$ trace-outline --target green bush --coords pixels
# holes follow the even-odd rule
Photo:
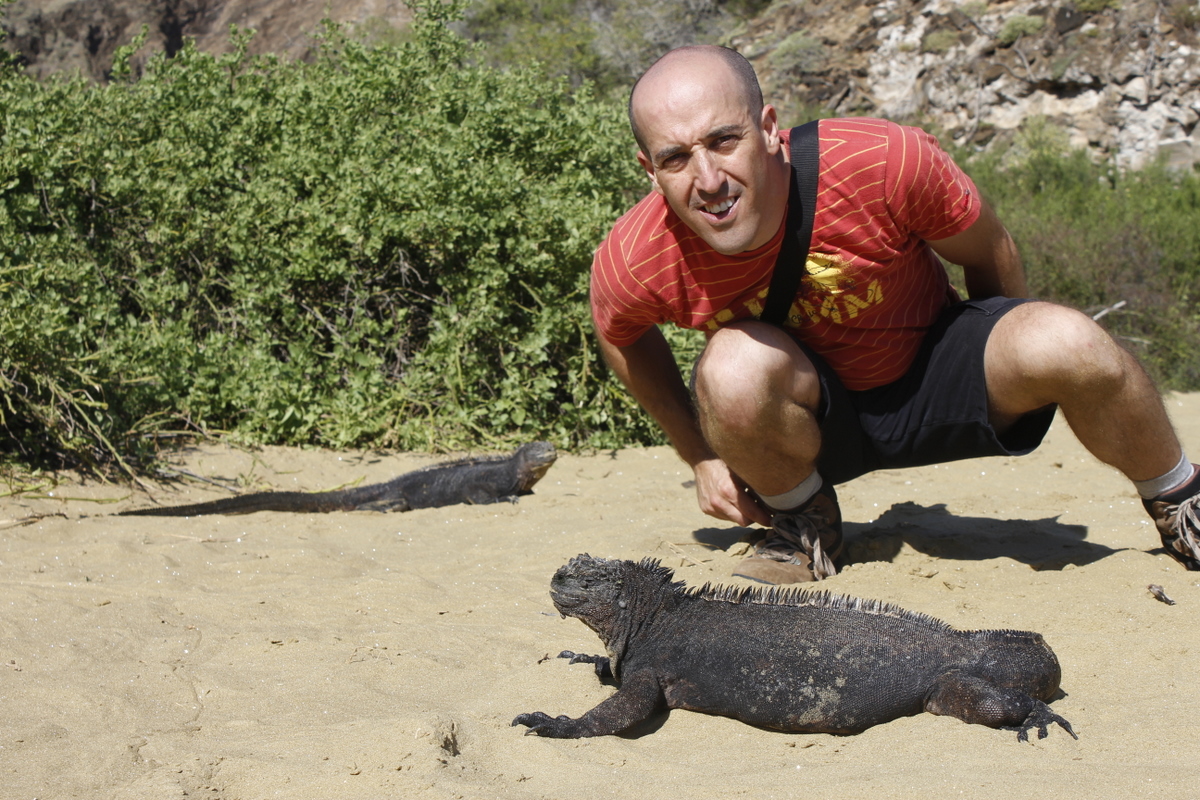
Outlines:
[[[1010,46],[1023,36],[1036,34],[1045,26],[1045,19],[1039,16],[1016,14],[1006,19],[996,40],[1003,46]]]
[[[685,0],[667,3],[656,0],[473,0],[462,27],[467,37],[490,45],[481,56],[495,66],[527,65],[538,61],[552,75],[566,76],[575,86],[585,80],[594,82],[598,94],[626,95],[632,81],[656,59],[677,46],[723,41],[740,24],[766,7],[768,0]]]
[[[1122,172],[1106,164],[1093,163],[1085,151],[1068,149],[1065,135],[1041,119],[1033,119],[1027,125],[1013,148],[962,161],[982,192],[993,203],[1020,248],[1034,296],[1060,302],[1097,314],[1124,301],[1122,309],[1102,316],[1102,323],[1136,354],[1163,386],[1183,390],[1200,389],[1200,229],[1200,176],[1193,172],[1171,173],[1160,165],[1137,171]]]
[[[778,44],[769,57],[770,62],[776,71],[786,74],[798,75],[820,69],[827,59],[827,53],[820,39],[810,36],[806,31],[800,30],[790,34]]]
[[[1194,31],[1200,27],[1200,5],[1194,0],[1175,0],[1169,7],[1169,17],[1176,26]]]
[[[1120,7],[1120,0],[1077,0],[1076,4],[1076,8],[1083,13],[1097,13],[1111,8],[1115,9]]]
[[[619,66],[603,58],[596,46],[596,26],[591,14],[581,7],[579,0],[477,0],[471,7],[464,28],[470,37],[488,45],[485,55],[490,64],[509,66],[539,62],[577,84],[586,80],[605,89],[626,88],[628,81]]]
[[[246,58],[243,34],[236,53],[217,58],[186,47],[172,58],[154,57],[139,80],[129,77],[127,48],[117,60],[114,83],[101,87],[74,81],[34,82],[12,66],[0,73],[0,448],[33,460],[96,465],[124,455],[139,457],[169,431],[224,431],[259,442],[371,445],[439,450],[543,436],[568,447],[658,440],[658,434],[615,386],[596,355],[586,304],[587,273],[595,243],[643,188],[619,102],[604,102],[531,69],[498,70],[473,64],[470,46],[446,28],[455,9],[433,0],[420,8],[411,38],[394,47],[370,47],[327,29],[313,64]]]
[[[33,81],[6,59],[0,66],[0,451],[27,463],[139,469],[166,436],[220,432],[254,442],[447,450],[547,437],[564,447],[609,447],[662,442],[662,435],[598,358],[587,308],[587,275],[593,250],[612,222],[645,191],[620,100],[605,100],[534,68],[495,69],[449,27],[457,8],[428,0],[409,33],[371,46],[329,27],[311,64],[247,58],[244,33],[232,54],[217,58],[185,46],[174,58],[155,57],[139,79],[129,74],[130,47],[121,52],[107,87],[76,80]],[[1030,125],[1016,148],[966,163],[1014,233],[1038,295],[1096,311],[1124,300],[1129,305],[1102,318],[1171,388],[1199,389],[1200,178],[1151,170],[1123,175],[1069,151],[1053,127]],[[703,340],[693,333],[668,331],[686,366]]]
[[[942,54],[947,52],[953,47],[960,42],[960,35],[955,31],[948,29],[941,29],[927,34],[922,41],[921,50],[929,53]]]

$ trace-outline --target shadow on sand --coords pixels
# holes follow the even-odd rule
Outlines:
[[[848,562],[893,561],[905,543],[919,552],[933,557],[958,560],[985,560],[1002,557],[1012,558],[1037,570],[1058,570],[1069,564],[1080,566],[1097,561],[1115,552],[1113,548],[1086,541],[1086,526],[1062,524],[1055,518],[1032,520],[1006,520],[952,515],[943,503],[925,507],[909,501],[895,504],[875,521],[868,523],[844,522]],[[747,536],[760,536],[762,529],[731,528],[701,528],[693,533],[698,543],[725,549]]]

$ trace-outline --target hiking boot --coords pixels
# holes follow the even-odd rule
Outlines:
[[[1166,551],[1189,570],[1200,570],[1200,493],[1175,503],[1162,500],[1145,501],[1144,505],[1154,520]]]
[[[826,483],[803,508],[795,511],[776,513],[772,519],[772,529],[761,543],[756,546],[755,553],[747,558],[734,570],[733,575],[773,585],[818,581],[836,574],[843,549],[840,508],[833,487]]]

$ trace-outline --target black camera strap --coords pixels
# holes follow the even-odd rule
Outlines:
[[[768,294],[760,320],[777,325],[783,325],[795,297],[806,263],[813,229],[819,164],[818,121],[814,120],[790,130],[790,158],[793,175],[790,182],[786,230],[773,272]]]

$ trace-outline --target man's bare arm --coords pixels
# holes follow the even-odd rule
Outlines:
[[[1019,298],[1029,296],[1024,270],[1015,244],[992,208],[985,201],[978,219],[965,231],[949,238],[928,242],[934,251],[947,260],[963,267],[969,297],[977,299],[996,296]]]
[[[658,423],[679,455],[694,471],[699,504],[704,513],[742,525],[758,522],[769,525],[769,515],[745,491],[741,482],[711,450],[704,439],[688,392],[667,342],[658,328],[651,328],[631,345],[619,346],[607,342],[602,335],[596,335],[601,352],[609,366],[638,402]]]
[[[682,459],[692,466],[705,459],[714,457],[704,440],[694,413],[688,391],[681,377],[669,345],[658,328],[650,328],[633,345],[617,346],[606,341],[602,335],[597,336],[601,352],[609,366],[638,402],[659,424]]]

